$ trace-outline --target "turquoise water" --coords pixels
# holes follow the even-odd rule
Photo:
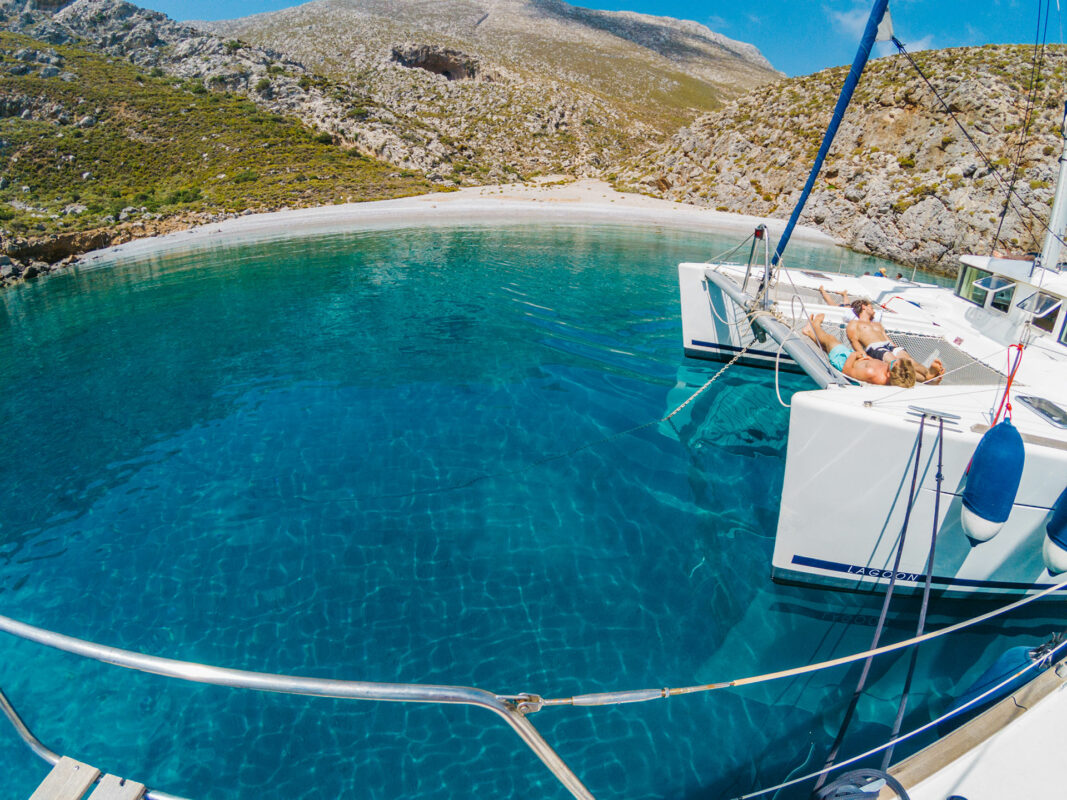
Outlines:
[[[734,242],[659,228],[532,227],[362,232],[181,252],[56,276],[0,294],[0,613],[66,634],[160,656],[253,670],[345,679],[470,685],[501,693],[569,694],[703,683],[774,670],[866,648],[878,610],[878,599],[772,584],[768,577],[789,414],[776,400],[773,373],[732,369],[673,422],[612,439],[613,434],[664,416],[719,368],[682,357],[675,264],[708,258]],[[52,749],[190,798],[373,798],[566,797],[554,778],[497,718],[477,709],[342,702],[195,686],[85,661],[0,635],[0,685],[37,735]],[[532,721],[599,798],[721,798],[770,784],[825,755],[859,668],[844,668],[794,681],[623,707],[543,710]],[[1043,640],[1054,621],[1033,612],[926,647],[905,727],[936,717],[1005,646]],[[886,738],[906,658],[880,660],[843,753],[856,752]],[[48,769],[0,722],[0,781],[7,797],[28,796]],[[790,264],[862,272],[877,264],[851,254],[794,244]],[[904,638],[914,623],[915,603],[901,602],[890,621],[890,636]],[[934,606],[933,625],[989,607],[941,603]],[[807,386],[799,376],[782,375],[783,397]]]

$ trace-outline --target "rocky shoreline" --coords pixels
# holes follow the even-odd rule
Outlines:
[[[91,252],[140,239],[160,236],[194,227],[241,216],[237,214],[197,214],[190,213],[168,217],[117,223],[116,225],[88,230],[26,237],[7,236],[0,231],[0,287],[10,286],[45,275],[62,271],[78,263],[80,258]]]

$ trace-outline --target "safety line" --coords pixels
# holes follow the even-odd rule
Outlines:
[[[911,484],[903,522],[898,539],[891,577],[886,590],[878,622],[871,643],[872,648],[877,646],[881,638],[898,577],[901,559],[905,547],[911,517],[917,497],[917,489],[925,427],[927,416],[924,412],[921,418],[915,442]],[[843,742],[864,690],[875,657],[871,656],[865,660],[849,703],[824,765],[824,771],[813,788],[816,793],[821,789],[826,776],[834,766],[839,749]],[[937,517],[934,521],[935,531],[937,526]],[[921,635],[923,630],[917,630],[917,635]],[[912,654],[916,653],[918,649],[913,649]],[[932,570],[932,563],[927,565]]]
[[[938,462],[935,476],[936,486],[930,541],[926,566],[921,608],[916,628],[916,635],[920,635],[924,632],[932,586],[932,576],[935,560],[937,540],[939,531],[940,505],[944,477],[943,466],[944,418],[938,417],[938,430],[936,442],[938,453]],[[918,659],[919,648],[915,647],[911,650],[908,670],[890,737],[894,738],[900,733]],[[890,747],[884,752],[881,767],[882,771],[888,770],[894,751],[894,747]]]

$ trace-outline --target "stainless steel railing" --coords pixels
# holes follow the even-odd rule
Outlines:
[[[60,760],[60,756],[42,743],[37,738],[23,721],[2,691],[0,689],[0,710],[10,721],[19,735],[37,755],[50,764],[54,765]],[[144,796],[150,800],[187,800],[182,797],[157,790],[148,790]]]
[[[191,682],[278,693],[341,699],[393,702],[471,705],[489,710],[504,720],[533,751],[576,799],[594,800],[593,796],[522,712],[524,698],[510,698],[475,688],[441,685],[399,684],[297,677],[219,667],[146,655],[90,642],[32,626],[0,615],[0,631],[62,651],[121,667]],[[26,743],[44,759],[54,763],[59,758],[36,739],[5,700],[2,708]],[[168,800],[174,796],[153,793],[158,800]]]

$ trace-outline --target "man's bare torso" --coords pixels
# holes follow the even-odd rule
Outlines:
[[[848,358],[842,371],[846,375],[861,381],[883,385],[888,382],[888,368],[886,364],[854,351]]]
[[[871,344],[888,341],[889,338],[881,322],[861,320],[857,319],[850,322],[846,328],[846,333],[855,350],[863,350]]]

